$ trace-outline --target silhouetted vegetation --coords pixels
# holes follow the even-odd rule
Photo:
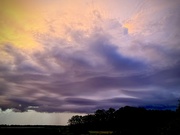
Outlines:
[[[117,110],[110,108],[107,110],[102,109],[100,110],[96,110],[94,114],[90,114],[83,116],[79,116],[77,115],[72,117],[69,121],[70,128],[73,132],[75,134],[88,134],[90,130],[91,131],[113,131],[113,134],[122,135],[180,135],[180,103],[177,108],[176,111],[166,110],[148,110],[144,108],[140,108],[127,106],[121,108]]]
[[[93,134],[100,135],[104,134],[125,135],[180,135],[180,100],[176,111],[166,110],[150,110],[143,108],[133,107],[127,106],[120,108],[116,110],[112,108],[107,109],[109,110],[100,109],[96,111],[92,114],[90,114],[83,116],[79,116],[77,115],[68,120],[69,124],[68,126],[25,126],[13,125],[15,126],[1,125],[0,128],[0,135],[5,135],[13,133],[30,135],[35,134],[61,135],[82,135],[82,134],[86,135]]]

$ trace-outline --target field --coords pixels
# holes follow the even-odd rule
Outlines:
[[[89,134],[92,135],[109,135],[113,134],[113,131],[89,131]]]
[[[68,126],[28,126],[30,125],[26,126],[15,126],[17,125],[11,126],[7,126],[1,125],[0,128],[0,134],[2,135],[17,134],[31,135],[38,134],[42,134],[57,135],[71,135],[70,131]]]
[[[47,135],[72,135],[77,134],[70,131],[70,127],[68,126],[34,126],[26,125],[28,126],[12,125],[10,126],[6,125],[0,125],[0,135],[18,134],[23,135],[34,135],[38,134]],[[111,131],[90,131],[85,135],[110,135],[114,133]]]

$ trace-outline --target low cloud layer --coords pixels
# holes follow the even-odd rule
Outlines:
[[[118,18],[122,17],[104,14],[107,12],[111,13],[101,2],[97,2],[94,7],[87,5],[86,6],[91,8],[88,15],[83,15],[78,9],[76,13],[69,12],[65,13],[57,9],[51,13],[49,8],[49,17],[45,25],[48,30],[45,32],[39,32],[33,33],[33,38],[40,47],[28,51],[20,48],[10,41],[6,43],[1,43],[0,74],[0,106],[1,110],[12,109],[15,111],[22,111],[33,110],[41,112],[75,112],[88,113],[100,108],[107,108],[111,107],[118,108],[126,105],[162,108],[175,108],[180,95],[179,89],[180,87],[180,52],[179,43],[180,45],[179,34],[180,10],[178,1],[167,1],[160,5],[155,1],[137,1],[137,5],[134,6],[134,12],[122,20]],[[112,13],[120,9],[112,9]],[[79,16],[73,20],[72,16]],[[115,6],[119,1],[114,1]],[[95,7],[102,4],[101,8]]]

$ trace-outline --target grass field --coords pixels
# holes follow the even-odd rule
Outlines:
[[[92,135],[109,135],[113,134],[113,131],[89,131],[89,134]]]
[[[36,134],[57,135],[72,135],[72,133],[70,131],[68,126],[0,126],[0,135],[14,134],[18,134],[31,135]]]

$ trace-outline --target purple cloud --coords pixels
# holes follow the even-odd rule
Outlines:
[[[16,48],[13,44],[4,44],[2,51],[8,55],[11,59],[6,61],[1,62],[0,67],[0,107],[3,111],[11,107],[15,111],[26,111],[30,109],[42,112],[83,112],[88,113],[100,108],[107,108],[111,107],[118,108],[126,105],[139,106],[153,106],[157,107],[168,106],[168,108],[174,108],[180,95],[179,89],[180,87],[180,74],[179,70],[180,66],[180,52],[179,45],[180,41],[178,37],[179,33],[179,17],[176,12],[180,11],[178,6],[173,5],[169,10],[166,6],[159,11],[155,8],[151,14],[149,8],[143,12],[138,12],[137,16],[132,18],[129,23],[134,22],[132,27],[136,27],[136,29],[127,28],[116,18],[105,18],[100,11],[93,12],[94,18],[92,26],[90,24],[89,29],[80,29],[77,23],[67,25],[64,29],[65,36],[56,36],[59,34],[39,34],[34,37],[41,46],[41,50],[38,50],[31,53],[26,53],[20,49]],[[157,15],[151,17],[155,9],[157,10]],[[47,27],[51,28],[53,23],[47,23]],[[142,24],[143,28],[138,25]],[[159,17],[163,17],[162,21]],[[165,8],[167,12],[163,10]]]

